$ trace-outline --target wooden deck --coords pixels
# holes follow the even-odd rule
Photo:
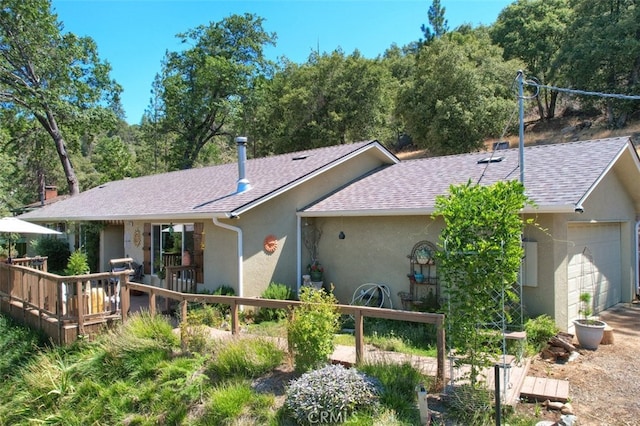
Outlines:
[[[532,400],[541,401],[547,400],[561,402],[567,402],[569,397],[569,382],[566,380],[560,380],[548,378],[543,378],[527,376],[524,381],[520,390],[520,397]]]

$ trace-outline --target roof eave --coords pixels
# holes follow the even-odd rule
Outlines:
[[[240,207],[230,212],[230,215],[234,217],[239,216],[260,205],[271,200],[288,191],[334,168],[358,155],[370,150],[375,149],[386,159],[393,164],[397,164],[401,161],[376,140],[374,140],[345,156],[341,157],[294,181],[266,195]]]

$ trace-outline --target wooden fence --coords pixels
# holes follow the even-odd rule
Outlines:
[[[158,297],[163,297],[167,303],[171,300],[179,302],[181,320],[187,318],[188,302],[230,305],[232,334],[240,331],[239,306],[292,309],[302,303],[298,301],[187,293],[183,291],[194,291],[191,280],[191,273],[196,274],[192,267],[173,267],[170,289],[130,282],[129,277],[133,271],[129,270],[73,276],[60,276],[46,272],[46,262],[35,262],[35,268],[44,265],[44,270],[34,269],[34,264],[27,259],[16,259],[13,264],[0,263],[0,310],[28,325],[43,331],[58,344],[69,344],[80,336],[99,332],[107,322],[122,320],[126,321],[130,313],[131,303],[130,292],[136,291],[148,294],[148,308],[152,316],[156,314]],[[411,322],[435,324],[437,332],[437,364],[436,381],[443,386],[445,378],[445,335],[443,314],[426,313],[348,305],[336,305],[340,313],[353,316],[355,320],[355,340],[356,362],[362,362],[364,357],[364,317],[371,317]]]
[[[149,295],[149,313],[155,316],[159,297],[165,298],[165,304],[170,300],[179,302],[180,320],[187,318],[188,303],[214,304],[212,303],[229,305],[231,312],[231,334],[238,334],[240,330],[239,311],[240,306],[244,306],[291,309],[303,303],[298,301],[216,295],[182,293],[147,285],[129,282],[122,290],[122,320],[126,322],[130,309],[130,291],[135,290]],[[364,317],[370,317],[411,322],[435,324],[436,328],[437,340],[437,365],[436,380],[439,386],[444,384],[445,376],[445,358],[446,354],[445,345],[444,314],[416,312],[338,304],[338,309],[341,314],[352,315],[355,321],[355,339],[356,363],[362,362],[364,358]]]

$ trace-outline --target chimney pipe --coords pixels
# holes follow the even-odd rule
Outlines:
[[[242,193],[251,189],[251,186],[245,174],[246,156],[246,149],[247,137],[236,137],[235,141],[236,141],[238,153],[238,170],[239,174],[237,184],[237,193]]]

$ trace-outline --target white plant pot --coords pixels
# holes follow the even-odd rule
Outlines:
[[[597,349],[602,340],[606,324],[604,321],[588,319],[590,320],[583,319],[573,320],[576,337],[581,348],[593,350]]]

